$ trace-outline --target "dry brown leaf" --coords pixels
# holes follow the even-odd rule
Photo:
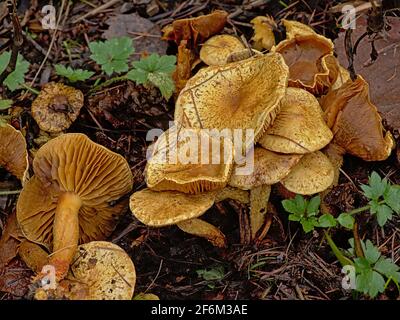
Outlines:
[[[356,72],[364,77],[369,84],[370,88],[371,101],[375,104],[390,127],[396,130],[400,130],[400,101],[399,97],[400,77],[400,18],[388,17],[388,21],[391,26],[391,30],[387,32],[386,39],[382,38],[375,41],[375,45],[379,55],[377,60],[368,66],[370,60],[371,44],[366,37],[360,43],[357,50],[357,54],[354,58],[354,64]],[[344,46],[344,32],[342,32],[336,40],[335,45],[336,52],[340,63],[347,69],[348,63]],[[361,18],[357,20],[357,29],[353,31],[353,44],[366,30],[366,18]]]
[[[13,212],[8,218],[0,240],[0,270],[2,270],[11,260],[17,256],[18,248],[20,244],[23,237],[21,232],[18,226],[15,212]]]
[[[15,296],[22,297],[28,293],[29,287],[31,283],[31,277],[33,276],[33,272],[19,259],[13,259],[4,269],[0,270],[0,292],[6,292],[11,294]]]

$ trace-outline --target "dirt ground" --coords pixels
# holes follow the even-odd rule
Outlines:
[[[129,210],[124,214],[110,240],[119,245],[130,255],[137,269],[137,292],[153,293],[164,299],[271,299],[275,300],[296,299],[329,300],[361,298],[341,288],[341,267],[324,239],[321,228],[306,235],[297,223],[290,223],[281,205],[282,193],[278,186],[274,186],[270,202],[270,212],[274,214],[272,225],[266,237],[260,244],[241,244],[239,215],[248,215],[248,209],[233,201],[225,201],[215,206],[205,215],[205,219],[219,227],[227,237],[228,246],[225,250],[216,248],[206,241],[184,233],[174,226],[157,229],[146,227],[133,217]],[[195,16],[208,13],[216,9],[223,9],[231,14],[230,22],[224,27],[227,33],[243,35],[250,40],[253,31],[248,21],[259,15],[271,14],[277,22],[283,18],[292,19],[306,23],[325,36],[335,40],[340,30],[337,25],[338,14],[332,14],[328,9],[340,2],[331,0],[291,1],[247,1],[237,0],[215,1],[175,1],[163,0],[157,1],[159,13],[149,16],[147,11],[149,0],[119,1],[111,8],[74,23],[76,19],[93,9],[84,1],[76,1],[68,7],[69,11],[63,29],[59,34],[47,62],[40,73],[35,88],[51,80],[57,80],[57,76],[51,73],[51,65],[58,63],[68,63],[70,57],[65,52],[65,42],[69,41],[74,67],[90,64],[87,41],[101,40],[106,32],[116,32],[106,23],[112,15],[136,13],[159,27],[163,27],[175,19]],[[68,132],[81,132],[87,134],[91,139],[122,155],[128,160],[135,177],[134,192],[144,187],[143,173],[147,143],[145,138],[147,130],[153,128],[167,129],[169,121],[173,118],[174,106],[173,98],[167,103],[156,89],[149,89],[129,83],[118,83],[102,90],[86,101],[79,117]],[[375,171],[395,184],[400,184],[399,161],[395,151],[388,160],[381,162],[367,162],[346,155],[339,183],[326,198],[335,214],[365,205],[367,201],[355,186],[366,183],[371,172]],[[384,254],[396,261],[400,259],[400,217],[396,216],[382,229],[366,215],[361,215],[359,221],[361,238],[366,237],[373,240]],[[51,40],[49,31],[35,31],[36,38],[25,42],[21,52],[32,65],[26,81],[33,80]],[[22,97],[18,91],[12,98],[18,99],[23,111],[15,120],[15,126],[25,129],[29,149],[37,147],[35,141],[40,131],[29,112],[33,96]],[[34,1],[22,0],[19,7],[20,13],[26,12],[26,32],[34,32],[39,24],[34,13],[28,13],[33,7],[40,8],[49,1]],[[2,196],[1,201],[0,219],[3,225],[15,206],[16,196]],[[339,228],[331,235],[339,247],[348,248],[347,239],[352,237],[352,233]],[[26,299],[28,294],[27,282],[17,278],[23,288],[18,295],[0,291],[0,299]],[[157,41],[154,45],[158,51],[174,55],[178,49],[173,44]],[[18,187],[18,182],[3,170],[0,176],[3,187]],[[396,299],[398,294],[394,285],[377,299]],[[11,30],[0,30],[0,50],[7,46],[6,40]],[[217,280],[205,280],[201,273],[205,270],[218,273]],[[78,87],[86,94],[92,84],[85,82]],[[13,268],[20,270],[28,268],[18,261]],[[398,128],[387,127],[398,140]],[[29,272],[21,273],[18,277],[29,278]],[[99,6],[101,1],[91,0],[94,6]]]

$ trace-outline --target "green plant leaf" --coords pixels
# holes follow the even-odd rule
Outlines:
[[[307,205],[307,209],[306,210],[308,215],[314,214],[314,215],[318,213],[319,212],[320,202],[320,197],[321,196],[317,195],[310,200]]]
[[[93,73],[95,72],[87,71],[89,70],[77,69],[72,69],[70,66],[66,67],[62,65],[58,64],[59,65],[55,65],[55,68],[57,75],[67,78],[70,82],[84,81],[88,79],[95,74]]]
[[[0,99],[0,110],[6,110],[12,106],[13,101],[11,100],[4,100]]]
[[[92,55],[89,57],[101,66],[103,71],[109,76],[114,73],[118,73],[127,72],[129,68],[128,62],[129,58],[134,52],[133,44],[132,43],[132,39],[128,37],[120,37],[104,41],[94,42],[89,43],[89,47],[91,51]]]
[[[167,100],[169,100],[173,93],[175,89],[175,85],[173,80],[171,76],[165,73],[161,73],[155,72],[157,73],[149,73],[148,78],[149,82],[159,89],[163,97]]]
[[[302,226],[305,233],[308,233],[314,230],[315,227],[318,226],[318,222],[317,218],[313,217],[305,218],[304,216],[302,219],[301,217],[300,223]]]
[[[398,186],[390,186],[386,191],[384,194],[384,199],[387,205],[394,211],[398,214],[400,214],[400,187]]]
[[[377,219],[379,226],[383,227],[386,223],[387,221],[392,219],[392,215],[393,211],[389,206],[382,204],[384,205],[379,206],[377,213]]]
[[[374,172],[372,172],[369,178],[369,187],[365,185],[362,185],[361,188],[364,192],[365,196],[373,200],[378,200],[384,193],[387,187],[388,183],[389,182],[385,179],[381,179],[381,178],[378,173]]]
[[[304,197],[298,194],[297,194],[294,199],[297,209],[299,213],[304,214],[306,212],[307,202]]]
[[[219,266],[214,268],[208,269],[197,270],[196,272],[200,278],[201,276],[205,281],[217,280],[222,280],[225,275],[224,268],[221,266]]]
[[[298,210],[296,202],[292,199],[286,199],[282,201],[282,205],[286,212],[290,212],[289,213],[301,215],[302,212],[301,212]]]
[[[388,258],[380,257],[379,259],[374,266],[374,269],[380,273],[385,275],[388,279],[389,278],[391,277],[397,281],[400,281],[400,273],[398,272],[400,268],[396,264],[392,262],[392,260]]]
[[[3,83],[7,86],[9,90],[14,91],[19,88],[21,84],[25,83],[25,74],[28,72],[30,64],[21,56],[23,55],[18,54],[16,66],[14,71],[7,76]],[[11,56],[11,52],[5,52],[0,55],[0,74],[6,69],[10,60]]]
[[[376,297],[378,293],[383,292],[385,287],[385,282],[383,277],[378,272],[371,270],[366,270],[356,276],[356,287],[357,291],[361,292],[368,295],[372,298]]]
[[[354,225],[355,220],[353,216],[351,214],[345,213],[343,213],[338,216],[337,220],[339,223],[339,224],[348,229],[352,229]]]
[[[335,218],[330,214],[324,214],[320,216],[318,220],[319,227],[326,228],[331,227],[335,227],[337,224],[337,222]]]
[[[288,216],[288,220],[291,221],[297,221],[297,222],[301,220],[302,217],[299,215],[295,214],[291,214]]]
[[[365,246],[363,246],[363,249],[365,257],[370,264],[372,264],[376,263],[381,255],[377,247],[376,248],[370,240],[368,240],[365,242]]]

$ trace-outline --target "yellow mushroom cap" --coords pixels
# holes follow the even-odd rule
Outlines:
[[[242,50],[246,48],[241,41],[237,37],[229,35],[216,35],[206,41],[202,46],[200,53],[200,59],[209,66],[214,65],[223,65],[227,63],[227,60],[230,55],[231,54]]]
[[[291,172],[280,182],[290,191],[298,194],[309,195],[324,191],[325,190],[330,187],[334,179],[334,167],[326,156],[320,151],[315,152],[304,155],[297,165],[292,168]]]
[[[286,38],[288,39],[292,39],[296,37],[296,36],[307,35],[313,35],[317,34],[312,28],[304,24],[297,21],[292,20],[282,19],[282,22],[286,30]]]
[[[338,89],[330,92],[320,100],[322,107],[325,112],[325,119],[334,134],[334,143],[344,149],[344,151],[367,161],[380,161],[388,158],[395,144],[392,135],[388,130],[386,133],[382,125],[382,120],[375,105],[371,101],[369,95],[369,84],[359,75],[355,81],[349,80]]]
[[[214,137],[203,130],[197,129],[189,129],[173,127],[160,136],[155,145],[152,156],[148,161],[145,171],[145,175],[147,186],[153,190],[162,191],[172,190],[194,194],[201,192],[221,189],[227,184],[233,164],[233,148],[231,140],[220,137]]]
[[[177,99],[175,111],[175,122],[182,125],[188,123],[191,128],[204,128],[221,130],[226,129],[253,129],[256,140],[272,122],[279,109],[279,103],[286,91],[288,72],[288,68],[280,54],[273,53],[259,57],[256,57],[222,66],[213,66],[202,69],[193,77],[189,80]]]
[[[240,175],[235,172],[235,167],[229,182],[229,186],[238,188],[244,190],[249,190],[262,185],[271,185],[278,182],[288,175],[290,171],[301,159],[302,155],[289,154],[279,154],[265,149],[261,147],[255,147],[254,153],[249,153],[248,157],[254,156],[254,167],[251,174],[244,175]]]
[[[93,142],[83,134],[71,133],[54,138],[39,149],[33,162],[33,169],[35,174],[25,185],[19,197],[17,204],[17,219],[24,234],[30,241],[38,243],[50,248],[52,241],[54,216],[59,198],[67,192],[76,195],[80,198],[82,205],[79,210],[79,229],[80,244],[94,240],[102,240],[109,236],[116,226],[116,219],[124,210],[124,202],[118,200],[131,190],[133,185],[133,177],[129,165],[123,157]]]
[[[158,192],[148,189],[144,189],[133,194],[130,199],[130,208],[133,214],[138,220],[147,225],[157,227],[172,225],[182,221],[198,217],[205,213],[214,203],[216,196],[216,192],[210,192],[194,195],[189,195],[174,191],[166,191]]]
[[[0,165],[16,177],[21,180],[22,184],[24,184],[27,178],[29,164],[28,159],[28,155],[26,142],[24,137],[21,132],[10,125],[6,124],[6,125],[0,127]]]
[[[311,94],[303,89],[295,88],[288,88],[286,94],[281,102],[281,111],[277,116],[273,124],[259,140],[260,145],[267,149],[277,152],[303,154],[313,152],[321,149],[327,145],[332,139],[333,135],[324,120],[322,110],[317,99]]]
[[[209,241],[215,246],[221,248],[226,247],[227,243],[225,236],[218,228],[214,226],[207,222],[200,219],[194,218],[177,223],[178,228],[187,233],[197,236],[205,238]]]
[[[314,94],[321,94],[328,90],[336,80],[338,67],[333,58],[333,50],[334,46],[331,40],[323,36],[317,34],[307,26],[299,27],[299,22],[287,29],[289,32],[286,39],[273,48],[272,51],[281,53],[289,67],[290,74],[289,79],[289,86],[303,88]]]
[[[277,27],[272,17],[268,16],[258,16],[251,20],[251,24],[253,25],[254,33],[252,39],[252,46],[257,50],[270,50],[275,44],[275,37],[273,31],[274,28]]]
[[[36,99],[33,101],[31,109],[32,115],[35,120],[41,129],[45,131],[55,133],[68,129],[77,118],[84,102],[84,96],[81,91],[63,84],[51,82],[45,85]]]

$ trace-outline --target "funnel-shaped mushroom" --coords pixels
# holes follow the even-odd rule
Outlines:
[[[230,55],[231,54],[242,50],[246,48],[241,41],[237,37],[229,35],[217,35],[207,40],[202,46],[200,53],[200,59],[205,63],[210,66],[219,65],[223,65],[227,63],[227,60]]]
[[[90,300],[131,300],[133,296],[136,282],[136,273],[134,264],[126,252],[118,246],[110,242],[100,241],[94,241],[79,246],[77,250],[70,268],[70,271],[66,279],[61,281],[55,290],[50,290],[44,291],[42,288],[36,291],[35,298],[40,300],[47,299]]]
[[[148,187],[154,190],[161,191],[173,190],[188,193],[195,194],[201,192],[221,189],[227,184],[233,163],[233,148],[231,140],[225,139],[207,134],[204,130],[194,129],[178,129],[175,126],[164,133],[157,141],[153,150],[152,157],[148,160],[145,172],[146,180]]]
[[[292,168],[291,172],[280,182],[290,191],[298,194],[309,195],[324,191],[332,185],[334,177],[334,170],[333,166],[327,157],[320,151],[315,152],[304,155],[297,165]]]
[[[313,152],[321,149],[327,145],[333,138],[333,134],[327,126],[323,118],[323,113],[317,99],[311,94],[303,89],[295,88],[288,88],[285,96],[281,102],[281,111],[277,116],[273,124],[259,140],[260,145],[265,148],[276,152],[302,154]]]
[[[322,98],[321,105],[325,113],[325,118],[326,122],[331,129],[334,135],[333,143],[342,148],[343,151],[368,161],[379,161],[387,159],[391,152],[394,146],[394,141],[390,132],[385,132],[382,125],[382,120],[375,105],[370,100],[368,83],[359,75],[354,82],[350,80],[343,84],[339,89],[332,91]]]
[[[18,221],[24,234],[30,241],[41,244],[53,250],[49,263],[55,266],[58,278],[62,278],[67,271],[78,244],[96,240],[105,239],[114,230],[117,218],[122,212],[124,208],[124,203],[118,200],[132,189],[133,179],[128,163],[123,157],[93,142],[82,134],[66,134],[58,137],[45,144],[37,153],[33,163],[34,175],[23,188],[17,203],[17,215]]]
[[[29,164],[28,159],[27,147],[25,139],[20,131],[16,130],[15,128],[7,124],[0,127],[0,165],[16,177],[21,180],[22,184],[24,184],[27,177]]]
[[[251,174],[241,175],[236,173],[237,164],[234,169],[229,182],[229,186],[245,190],[249,190],[264,185],[271,185],[280,181],[289,174],[290,170],[300,161],[302,155],[288,154],[279,154],[260,147],[255,147],[254,153],[249,153],[248,157],[254,156],[254,166]]]
[[[272,51],[281,53],[289,67],[290,74],[289,79],[289,86],[304,88],[314,94],[321,94],[327,91],[336,80],[338,67],[333,56],[333,44],[331,40],[323,36],[317,34],[307,26],[299,27],[299,22],[292,26],[290,21],[285,21],[285,26],[290,30],[287,35],[287,39],[278,44]]]
[[[77,118],[84,102],[84,97],[81,91],[63,84],[51,82],[45,85],[38,96],[32,104],[31,112],[33,117],[41,129],[45,131],[55,133],[68,129]]]
[[[216,196],[216,192],[210,192],[194,195],[183,194],[183,193],[172,191],[166,191],[158,192],[148,189],[144,189],[133,194],[130,199],[130,208],[134,216],[143,223],[150,226],[159,227],[175,224],[179,222],[199,217],[205,213],[214,203]]]
[[[175,122],[182,125],[188,122],[191,128],[204,128],[221,130],[226,129],[253,129],[256,140],[272,122],[279,110],[279,103],[285,94],[287,83],[288,69],[281,55],[274,53],[260,57],[256,57],[222,66],[213,66],[200,70],[195,76],[190,79],[178,97],[175,110]]]

